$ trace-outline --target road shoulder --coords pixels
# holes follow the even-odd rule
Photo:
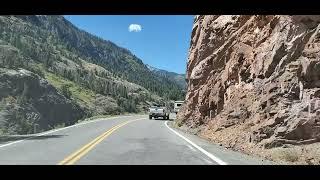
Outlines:
[[[215,156],[224,161],[228,164],[233,165],[271,165],[276,163],[257,157],[254,157],[238,152],[227,149],[212,142],[210,142],[204,139],[192,134],[184,132],[183,131],[173,127],[172,125],[173,121],[168,121],[167,123],[169,127],[175,131],[191,141],[205,150]]]

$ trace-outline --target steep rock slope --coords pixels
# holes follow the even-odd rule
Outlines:
[[[253,148],[267,149],[269,148],[316,143],[320,140],[320,52],[320,16],[309,16],[261,15],[254,16],[238,15],[213,15],[195,17],[190,47],[187,71],[188,89],[186,97],[186,103],[178,115],[177,125],[198,130],[199,135],[221,143],[229,147],[251,153]]]
[[[51,129],[59,125],[69,125],[73,124],[78,120],[83,117],[85,112],[81,108],[58,92],[55,88],[44,79],[33,73],[24,69],[14,70],[0,68],[0,130],[1,134],[21,134],[34,133],[35,124],[38,130],[46,130]]]

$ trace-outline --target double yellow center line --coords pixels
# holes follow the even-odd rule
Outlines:
[[[92,141],[81,148],[77,151],[72,154],[57,164],[59,165],[71,165],[78,161],[78,160],[86,154],[102,141],[115,131],[121,127],[131,122],[132,122],[144,119],[143,117],[142,119],[130,120],[132,121],[127,121],[116,126],[115,126],[99,136]]]

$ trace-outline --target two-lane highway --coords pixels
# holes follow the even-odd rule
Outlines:
[[[164,120],[148,120],[147,116],[139,115],[134,116],[122,116],[95,120],[82,123],[69,127],[59,129],[40,134],[31,138],[12,142],[0,145],[0,164],[53,164],[66,165],[97,164],[179,164],[183,165],[186,164],[208,165],[213,164],[229,164],[229,163],[214,155],[208,151],[197,145],[196,139],[191,140],[184,135],[169,127]]]

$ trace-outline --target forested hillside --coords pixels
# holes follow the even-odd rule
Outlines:
[[[184,93],[179,85],[166,77],[158,75],[149,70],[147,66],[138,58],[126,49],[119,47],[110,41],[104,40],[79,29],[69,22],[62,16],[0,16],[0,65],[3,77],[7,77],[8,71],[25,69],[39,76],[39,81],[46,81],[59,91],[67,100],[80,107],[85,112],[82,117],[88,117],[93,115],[110,114],[117,114],[125,112],[143,112],[147,108],[149,104],[162,102],[170,100],[184,99]],[[1,94],[0,92],[1,104],[0,111],[8,110],[8,99],[15,101],[16,105],[23,108],[25,106],[16,101],[25,94],[21,93]],[[28,84],[22,82],[22,91],[28,91]],[[16,83],[11,89],[18,89],[21,84]],[[2,87],[8,86],[5,82],[1,82]],[[24,103],[34,103],[27,99]],[[2,114],[4,121],[8,119]]]

